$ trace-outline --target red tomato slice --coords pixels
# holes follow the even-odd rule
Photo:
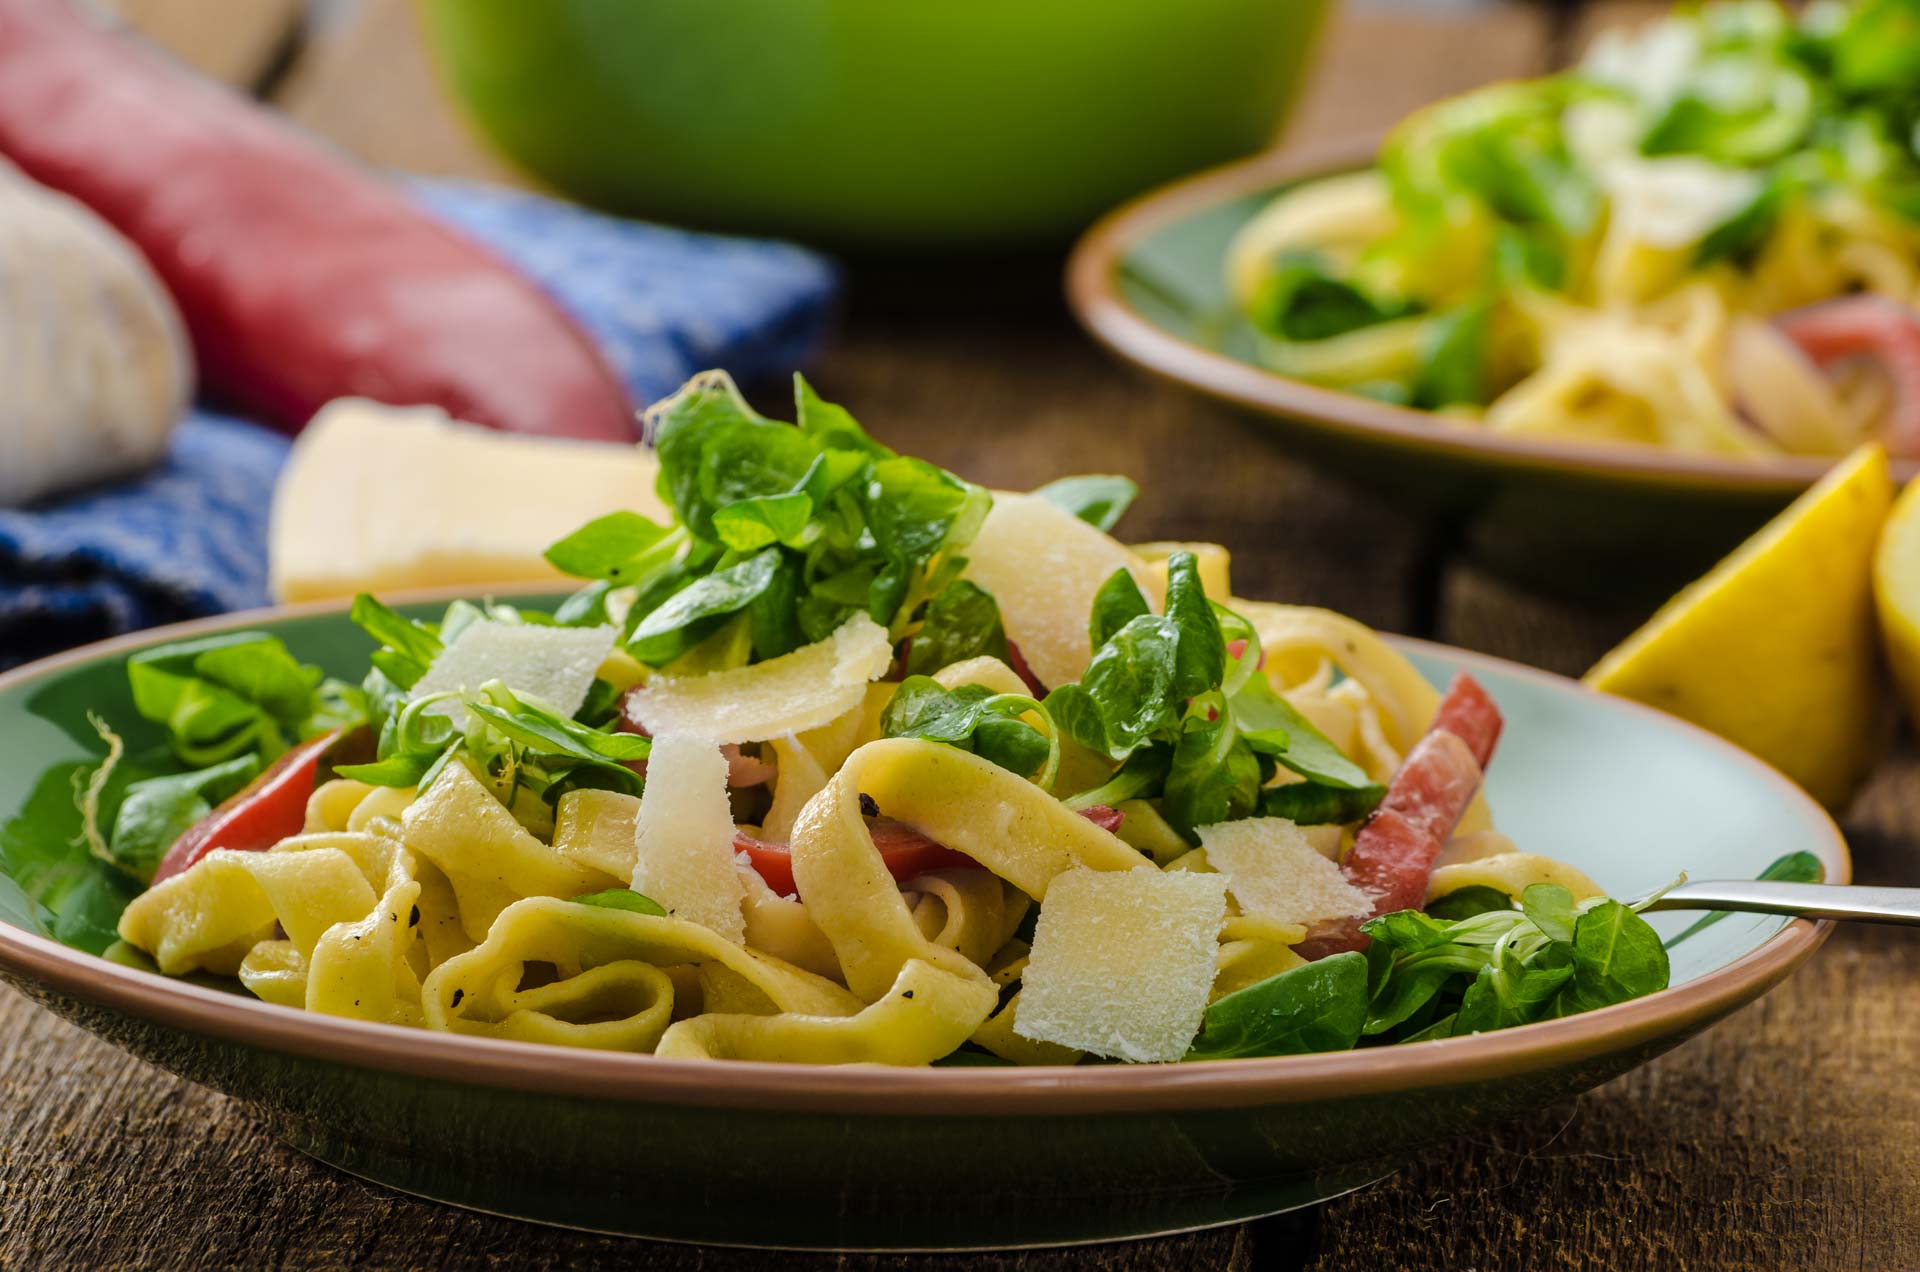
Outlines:
[[[964,854],[940,844],[903,822],[883,817],[870,819],[868,830],[891,876],[899,883],[934,870],[977,867],[978,863]],[[734,841],[736,851],[746,853],[753,867],[774,892],[787,896],[797,896],[788,843],[760,840],[737,831]],[[1082,810],[1083,817],[1111,833],[1118,830],[1124,814],[1103,805]]]
[[[259,852],[303,830],[307,800],[312,793],[320,764],[345,731],[336,729],[307,740],[286,752],[276,762],[181,835],[168,850],[151,881],[156,884],[191,867],[215,848]]]

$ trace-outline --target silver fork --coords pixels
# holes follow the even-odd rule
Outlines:
[[[1772,914],[1811,919],[1848,920],[1920,926],[1920,888],[1847,885],[1766,881],[1704,881],[1679,883],[1638,908],[1644,911],[1721,911]]]

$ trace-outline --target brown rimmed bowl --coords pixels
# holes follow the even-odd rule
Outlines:
[[[333,674],[358,676],[371,645],[334,604],[190,623],[84,648],[0,677],[0,975],[39,1002],[149,1062],[232,1096],[298,1149],[337,1167],[398,1189],[462,1206],[572,1227],[690,1242],[805,1248],[944,1249],[1066,1244],[1226,1224],[1313,1203],[1377,1179],[1424,1149],[1592,1088],[1661,1053],[1778,984],[1821,945],[1829,925],[1735,915],[1673,946],[1673,989],[1577,1017],[1487,1035],[1338,1054],[1169,1066],[899,1070],[681,1061],[511,1043],[328,1018],[270,1005],[219,985],[166,978],[99,957],[130,889],[76,845],[71,773],[101,751],[85,713],[132,725],[124,660],[146,645],[237,628],[269,630]],[[1670,717],[1529,668],[1420,642],[1400,645],[1434,681],[1467,667],[1490,688],[1509,720],[1488,788],[1502,827],[1523,844],[1571,861],[1621,897],[1652,890],[1685,868],[1698,878],[1751,878],[1785,852],[1815,853],[1834,883],[1849,879],[1848,850],[1831,820],[1783,777],[1722,741]],[[1663,935],[1678,934],[1693,916],[1657,915]],[[134,750],[155,739],[130,728]]]
[[[1648,446],[1503,435],[1463,422],[1292,379],[1259,364],[1253,331],[1231,304],[1222,271],[1233,235],[1276,195],[1300,183],[1369,166],[1375,143],[1358,141],[1309,150],[1272,152],[1165,186],[1109,213],[1079,241],[1067,266],[1069,304],[1084,327],[1113,353],[1148,372],[1249,413],[1268,426],[1283,449],[1436,520],[1437,534],[1454,536],[1483,563],[1539,587],[1605,600],[1659,599],[1699,574],[1820,477],[1832,461],[1813,457],[1751,459],[1677,453]],[[1903,482],[1920,470],[1910,459],[1894,465]]]

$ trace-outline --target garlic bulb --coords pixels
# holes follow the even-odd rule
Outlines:
[[[0,506],[15,506],[75,487],[128,474],[158,461],[192,393],[193,365],[183,323],[171,299],[137,249],[82,204],[32,181],[0,161],[0,387]]]

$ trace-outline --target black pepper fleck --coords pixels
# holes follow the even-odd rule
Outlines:
[[[908,999],[912,999],[914,996],[914,990],[908,990],[903,992],[903,998]]]
[[[859,798],[862,814],[867,817],[880,817],[880,811],[876,801],[869,795],[865,793],[860,793]]]
[[[418,925],[421,917],[419,907],[415,905],[411,908],[407,926],[411,927]]]
[[[456,988],[450,1000],[450,1006],[457,1007],[460,1003],[464,996],[464,989]]]

